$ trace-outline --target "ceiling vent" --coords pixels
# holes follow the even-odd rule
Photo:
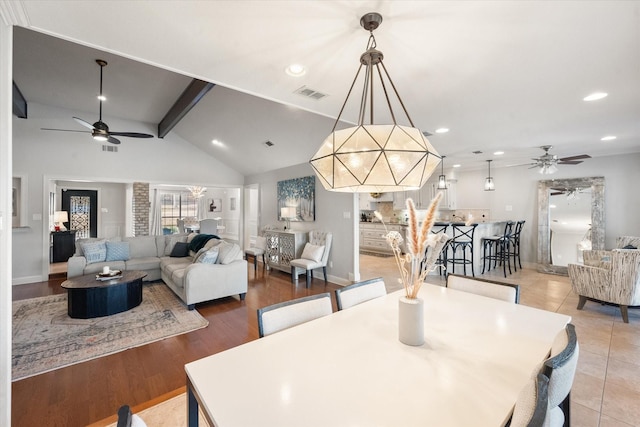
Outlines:
[[[293,92],[300,95],[301,95],[305,97],[317,100],[319,100],[327,96],[329,96],[328,95],[307,87],[303,86],[300,88]]]
[[[102,145],[102,151],[105,152],[118,152],[118,147],[114,145]]]
[[[270,141],[266,141],[265,143],[264,141],[264,145],[268,147],[271,147],[275,145],[274,143]]]
[[[478,155],[478,154],[482,154],[482,151],[478,150],[474,151],[472,151],[472,153]]]
[[[432,136],[433,134],[427,131],[423,131],[422,134],[426,137]]]

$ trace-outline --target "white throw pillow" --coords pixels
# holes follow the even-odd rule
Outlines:
[[[242,252],[240,248],[237,244],[233,244],[228,242],[223,241],[215,248],[219,248],[218,264],[229,264],[240,257]]]
[[[325,249],[324,245],[320,246],[314,245],[306,242],[301,258],[315,261],[316,262],[321,262],[323,254]]]
[[[201,256],[198,262],[208,264],[215,264],[217,261],[219,254],[219,248],[216,246],[206,251],[202,257]]]

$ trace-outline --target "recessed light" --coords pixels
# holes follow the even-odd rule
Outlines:
[[[603,92],[595,92],[582,99],[585,101],[592,101],[599,100],[604,98],[609,95],[608,94]]]
[[[455,164],[451,167],[456,168],[462,167],[461,166],[461,164]]]
[[[285,70],[286,73],[291,76],[298,77],[302,76],[306,73],[306,69],[303,65],[299,64],[290,64]]]
[[[549,208],[553,208],[551,209],[556,208],[556,205],[551,204],[550,203]]]
[[[213,145],[218,146],[224,146],[224,144],[220,141],[216,139],[214,139],[211,141]]]
[[[492,154],[496,155],[503,155],[504,153],[504,151],[497,151]]]
[[[447,128],[439,128],[435,130],[435,133],[440,133],[440,134],[449,132],[449,129]]]
[[[107,100],[106,96],[102,95],[97,95],[97,98],[101,101],[105,101]]]
[[[601,141],[609,141],[614,140],[618,137],[610,135],[612,136],[606,136],[602,138],[601,137]]]

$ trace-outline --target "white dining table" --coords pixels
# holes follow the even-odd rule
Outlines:
[[[184,365],[187,376],[189,426],[198,426],[198,406],[211,426],[223,427],[275,426],[279,427],[326,426],[383,426],[405,427],[418,426],[503,426],[510,417],[519,392],[548,355],[554,338],[572,320],[569,316],[462,292],[426,283],[419,292],[425,303],[425,343],[415,348],[398,341],[398,301],[403,291],[396,292]]]

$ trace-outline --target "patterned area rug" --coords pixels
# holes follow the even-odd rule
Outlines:
[[[208,321],[195,310],[190,311],[164,283],[157,282],[143,285],[143,303],[131,310],[110,316],[91,319],[72,319],[67,316],[67,295],[61,294],[13,302],[12,377],[13,381],[110,354],[202,328],[208,326]]]

